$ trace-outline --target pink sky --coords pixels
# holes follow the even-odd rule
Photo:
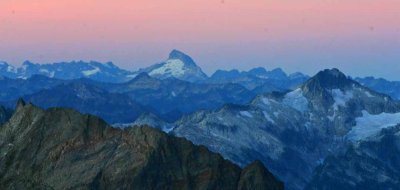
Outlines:
[[[254,66],[281,67],[290,71],[298,70],[311,73],[325,67],[338,67],[348,72],[365,76],[369,71],[356,71],[358,66],[381,69],[380,76],[392,75],[378,66],[383,63],[390,65],[400,73],[400,0],[351,0],[347,1],[329,0],[299,0],[295,1],[285,0],[251,0],[247,1],[229,0],[208,1],[204,0],[0,0],[0,59],[16,64],[28,59],[37,62],[49,62],[80,59],[87,60],[112,61],[125,68],[134,69],[162,61],[170,50],[174,48],[180,49],[190,54],[208,73],[218,68],[233,68],[246,69]]]

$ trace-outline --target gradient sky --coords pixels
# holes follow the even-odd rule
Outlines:
[[[289,72],[301,71],[311,75],[323,68],[336,67],[353,76],[372,75],[400,81],[400,0],[245,0],[80,0],[0,0],[0,59],[18,66],[25,60],[42,63],[75,60],[87,60],[112,61],[123,68],[132,70],[159,62],[165,59],[170,51],[175,48],[188,53],[209,74],[218,68],[227,69],[235,68],[245,70],[257,66],[262,66],[268,69],[280,67]]]

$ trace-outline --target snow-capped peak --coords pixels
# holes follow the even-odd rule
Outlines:
[[[177,50],[173,50],[169,55],[168,59],[160,64],[154,65],[144,69],[137,71],[140,72],[147,72],[150,76],[163,79],[171,77],[192,82],[206,79],[208,77],[202,72],[201,68],[196,65],[192,58],[182,52]]]

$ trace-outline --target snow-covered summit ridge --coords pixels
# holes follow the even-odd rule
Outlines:
[[[171,77],[191,82],[196,82],[204,80],[208,78],[206,74],[202,70],[194,61],[191,57],[184,53],[178,50],[172,50],[169,55],[168,59],[162,63],[156,64],[146,68],[139,70],[138,73],[143,73],[143,72],[147,73],[152,77],[158,78],[160,79],[171,78]]]

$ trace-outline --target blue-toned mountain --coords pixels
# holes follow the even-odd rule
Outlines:
[[[131,79],[133,73],[122,69],[116,66],[112,62],[103,63],[92,61],[88,62],[80,61],[65,62],[46,64],[36,64],[29,61],[25,61],[21,67],[15,67],[3,62],[0,65],[0,75],[11,78],[15,78],[26,79],[31,77],[35,75],[41,75],[46,76],[50,78],[62,79],[67,80],[83,78],[88,78],[99,81],[108,82],[122,82]]]

